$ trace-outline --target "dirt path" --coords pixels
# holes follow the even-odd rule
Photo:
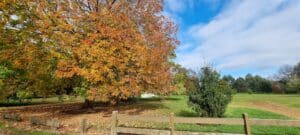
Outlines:
[[[18,122],[8,123],[10,121],[4,120],[0,117],[0,121],[5,122],[5,125],[10,125],[18,129],[29,130],[41,130],[50,131],[49,127],[41,126],[32,126],[30,123],[30,118],[35,117],[42,119],[50,120],[53,118],[58,119],[61,125],[57,132],[60,133],[68,133],[75,134],[80,133],[80,129],[83,118],[87,120],[88,124],[91,128],[89,130],[88,135],[96,135],[103,134],[105,135],[110,133],[111,113],[116,110],[118,111],[119,115],[131,115],[152,116],[157,115],[160,108],[160,106],[156,105],[147,104],[145,108],[145,104],[133,104],[129,105],[123,104],[116,106],[98,106],[91,110],[86,109],[82,109],[82,103],[68,103],[64,104],[57,104],[37,105],[14,107],[4,107],[0,108],[0,116],[4,113],[16,114],[20,114],[22,121]],[[124,122],[120,121],[120,124],[132,126],[141,124],[135,122]],[[0,131],[0,135],[2,134]]]
[[[259,109],[268,111],[280,114],[285,115],[292,118],[300,119],[300,110],[298,109],[290,108],[282,105],[274,104],[267,102],[252,102],[250,105],[249,103],[250,107],[257,108]]]

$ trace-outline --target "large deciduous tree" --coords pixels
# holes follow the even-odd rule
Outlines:
[[[95,100],[115,102],[130,97],[138,95],[145,91],[161,94],[168,93],[171,89],[171,78],[170,69],[171,65],[169,61],[174,55],[175,44],[178,44],[176,37],[176,26],[168,19],[162,15],[163,4],[162,0],[145,1],[139,0],[76,0],[72,1],[68,0],[51,1],[43,0],[26,0],[14,3],[10,1],[1,2],[1,30],[6,29],[12,15],[17,16],[16,20],[27,24],[20,24],[21,28],[3,31],[8,35],[12,36],[13,40],[7,36],[1,36],[3,43],[6,47],[1,47],[1,51],[6,52],[6,54],[1,54],[1,60],[9,61],[12,67],[24,70],[29,74],[34,72],[27,71],[35,71],[40,74],[32,74],[28,81],[37,80],[59,80],[52,83],[58,85],[61,80],[70,79],[80,80],[75,86],[85,93],[86,101],[93,101]],[[25,15],[13,11],[18,11],[10,6],[20,5],[25,7],[20,11],[27,13]],[[37,82],[41,86],[47,86],[42,82]],[[51,90],[45,88],[46,89],[42,91],[46,93]],[[21,32],[23,38],[18,38]]]

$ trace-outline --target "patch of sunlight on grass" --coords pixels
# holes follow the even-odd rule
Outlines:
[[[279,114],[267,111],[259,110],[260,109],[244,108],[234,107],[231,107],[227,108],[225,115],[227,117],[233,117],[235,118],[242,117],[243,112],[248,114],[250,118],[254,118],[267,119],[290,119],[290,118],[284,115]]]

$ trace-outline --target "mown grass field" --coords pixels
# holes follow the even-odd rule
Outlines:
[[[232,106],[237,105],[246,105],[252,102],[267,102],[276,104],[285,106],[290,108],[299,109],[300,109],[300,94],[287,94],[283,95],[279,94],[236,94],[233,99],[233,100],[230,105]]]
[[[261,101],[261,103],[266,102],[276,104],[284,105],[290,108],[298,108],[300,99],[300,95],[282,95],[260,94],[238,94],[234,96],[234,97],[225,114],[225,117],[241,118],[243,113],[247,113],[251,118],[270,119],[296,119],[287,116],[269,111],[253,108],[256,106],[247,107],[253,102]],[[177,124],[176,127],[177,130],[191,131],[212,132],[238,133],[244,133],[243,126],[219,125],[205,125],[183,124]],[[169,108],[165,111],[174,112],[178,116],[193,117],[198,116],[192,109],[188,107],[187,102],[187,97],[183,96],[172,96],[171,100],[164,101],[163,104]],[[293,135],[300,134],[300,128],[290,127],[265,126],[255,126],[255,124],[252,128],[252,133],[260,135],[270,135],[268,134],[277,135],[285,135],[283,134]]]
[[[270,119],[297,119],[296,115],[300,112],[300,95],[285,95],[263,94],[236,94],[227,109],[224,117],[237,118],[241,118],[243,113],[247,113],[251,118]],[[142,115],[146,117],[148,115],[152,115],[158,116],[165,115],[169,115],[169,113],[174,112],[176,116],[187,117],[198,117],[197,113],[192,110],[187,104],[187,96],[168,96],[170,97],[159,98],[143,99],[139,99],[138,101],[131,104],[125,104],[113,107],[105,112],[109,114],[111,110],[123,110],[124,112],[129,111],[129,115]],[[244,133],[243,126],[217,125],[207,125],[185,124],[175,124],[176,130],[191,131],[207,132]],[[251,128],[253,134],[264,135],[295,135],[300,134],[300,127],[286,127],[264,126],[258,126],[252,125]],[[4,130],[7,132],[11,132],[15,134],[37,135],[52,134],[45,131],[23,131],[15,128],[7,127],[0,123],[0,130]],[[141,123],[137,124],[135,123],[133,127],[149,128],[168,129],[168,124],[164,123],[152,123],[154,124]],[[42,99],[33,99],[32,104],[47,104],[60,103],[57,98],[47,98],[42,103]],[[74,99],[75,98],[69,99],[66,97],[64,103],[75,102],[82,102],[82,99],[78,98]],[[90,117],[95,119],[100,111],[94,114],[90,114]],[[81,115],[71,115],[70,119],[75,119]],[[290,113],[288,113],[277,111],[276,109],[284,110]],[[108,127],[111,123],[103,123]],[[124,126],[131,126],[130,125],[121,125]],[[266,106],[267,104],[266,108],[262,108]]]
[[[238,118],[242,117],[242,113],[246,113],[252,118],[271,119],[292,119],[287,116],[271,112],[258,109],[251,108],[247,108],[247,106],[243,106],[237,107],[232,105],[232,104],[236,104],[236,102],[238,102],[235,97],[232,102],[228,107],[225,114],[225,117]],[[164,106],[165,106],[169,109],[166,110],[169,112],[174,112],[176,116],[192,117],[196,117],[198,116],[196,112],[191,109],[187,104],[187,97],[183,96],[172,96],[173,100],[172,101],[168,100],[163,102]],[[240,95],[235,95],[238,96]]]

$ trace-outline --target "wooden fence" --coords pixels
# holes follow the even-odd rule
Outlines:
[[[110,133],[113,135],[117,135],[117,133],[138,134],[144,134],[175,135],[189,135],[187,134],[196,135],[207,135],[207,133],[183,132],[185,131],[175,131],[175,124],[178,123],[201,124],[205,125],[206,124],[211,124],[234,125],[244,125],[244,130],[246,135],[251,135],[251,125],[260,125],[267,126],[265,125],[274,126],[283,126],[296,127],[300,127],[300,120],[289,120],[267,119],[256,119],[248,118],[248,115],[244,113],[242,118],[210,118],[188,117],[175,117],[173,112],[169,117],[163,116],[165,117],[151,117],[147,116],[147,117],[138,116],[118,115],[118,111],[113,111],[112,116]],[[131,121],[155,122],[169,123],[169,130],[145,129],[134,128],[118,127],[118,121],[126,122]],[[31,117],[29,122],[33,125],[40,125],[50,127],[54,131],[55,131],[62,126],[58,119],[45,119],[37,117]],[[85,135],[92,126],[88,124],[87,120],[83,118],[80,123],[80,134]],[[23,121],[19,114],[14,114],[4,113],[2,117],[5,119],[13,121]],[[226,133],[221,133],[219,134],[226,135]],[[219,133],[215,133],[218,135]]]
[[[265,125],[274,126],[281,126],[300,127],[300,120],[289,120],[267,119],[256,119],[248,118],[248,116],[246,113],[242,114],[242,118],[213,118],[185,117],[174,117],[174,113],[171,113],[169,117],[154,117],[128,116],[118,115],[118,111],[113,111],[112,115],[111,128],[111,135],[117,135],[117,133],[143,134],[168,134],[173,135],[178,134],[182,134],[182,132],[175,131],[175,124],[178,123],[200,124],[212,124],[233,125],[242,125],[244,126],[244,130],[246,135],[251,135],[251,125],[260,125],[267,126]],[[170,126],[169,131],[163,130],[146,129],[130,128],[118,127],[118,121],[121,121],[134,121],[155,122],[160,122],[169,123]]]

